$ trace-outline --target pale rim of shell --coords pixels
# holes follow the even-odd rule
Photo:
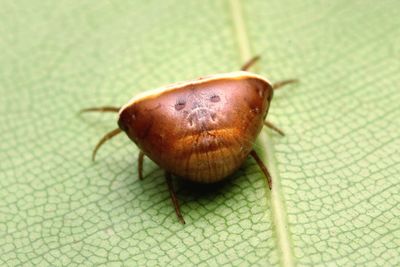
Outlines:
[[[129,100],[126,104],[121,107],[119,111],[119,116],[124,109],[130,106],[136,102],[149,97],[155,97],[167,91],[184,87],[188,85],[194,85],[216,80],[220,79],[229,78],[234,80],[237,79],[237,80],[245,78],[254,78],[262,80],[271,85],[271,82],[265,78],[257,74],[245,71],[234,71],[236,72],[223,73],[204,76],[198,78],[193,80],[183,81],[170,84],[160,87],[156,89],[150,90],[140,93]]]

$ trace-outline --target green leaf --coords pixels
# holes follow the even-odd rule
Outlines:
[[[269,1],[210,0],[198,1],[161,0],[141,1],[5,1],[1,3],[0,56],[0,264],[13,266],[112,265],[242,265],[281,265],[285,266],[346,265],[396,266],[400,264],[400,89],[400,28],[399,3],[395,1]],[[302,83],[277,91],[268,117],[286,132],[284,139],[264,129],[256,145],[273,175],[274,187],[270,193],[258,168],[250,158],[239,171],[224,183],[210,188],[177,182],[178,195],[187,225],[178,224],[161,170],[146,158],[144,182],[137,178],[137,148],[124,136],[118,136],[102,148],[94,165],[90,160],[91,150],[102,134],[116,127],[116,116],[112,114],[76,114],[81,108],[103,105],[122,105],[137,93],[169,83],[208,74],[237,70],[244,61],[257,53],[263,57],[255,70],[273,81],[298,77]]]

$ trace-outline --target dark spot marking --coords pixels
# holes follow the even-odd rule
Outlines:
[[[216,103],[214,102],[219,102],[220,101],[220,97],[217,95],[213,95],[210,97],[210,101]]]
[[[175,109],[178,111],[183,109],[185,107],[186,103],[186,101],[181,99],[179,99],[175,105]]]

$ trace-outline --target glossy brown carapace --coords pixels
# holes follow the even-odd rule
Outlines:
[[[245,71],[260,58],[254,57],[244,64],[240,71],[209,76],[190,81],[171,84],[152,91],[147,91],[133,98],[121,108],[107,106],[82,109],[83,112],[93,111],[100,112],[119,112],[118,126],[120,127],[105,134],[96,145],[92,154],[93,161],[98,150],[105,142],[124,131],[128,136],[139,147],[138,168],[138,177],[143,180],[143,161],[145,155],[151,159],[165,170],[165,178],[174,208],[179,221],[185,223],[179,207],[179,201],[173,188],[172,174],[197,182],[206,183],[211,183],[219,181],[231,174],[242,165],[248,155],[252,156],[264,174],[270,189],[272,189],[272,180],[267,168],[253,148],[254,142],[264,125],[283,135],[281,130],[265,119],[273,96],[273,91],[297,80],[285,80],[271,85],[264,77]]]
[[[233,73],[221,74],[157,90],[153,93],[134,99],[120,110],[118,125],[143,152],[147,156],[168,172],[193,181],[207,183],[219,181],[238,169],[252,149],[254,142],[262,128],[273,94],[273,90],[269,82],[257,75],[242,71]]]

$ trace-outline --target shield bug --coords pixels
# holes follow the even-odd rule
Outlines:
[[[272,84],[267,79],[246,70],[260,58],[256,56],[242,66],[241,71],[212,75],[189,81],[176,83],[137,95],[121,108],[108,106],[83,109],[82,112],[96,111],[101,112],[115,112],[119,113],[118,128],[104,135],[93,150],[92,159],[94,160],[97,152],[101,145],[119,133],[124,132],[139,147],[138,168],[139,179],[143,179],[142,169],[144,156],[148,157],[164,170],[167,184],[177,217],[181,223],[185,223],[180,211],[178,200],[172,184],[172,174],[198,183],[213,183],[222,180],[237,170],[243,163],[249,155],[253,157],[261,169],[267,179],[269,187],[272,190],[272,179],[267,169],[252,146],[264,125],[283,135],[282,131],[265,119],[273,96],[273,91],[297,80],[287,80]]]

